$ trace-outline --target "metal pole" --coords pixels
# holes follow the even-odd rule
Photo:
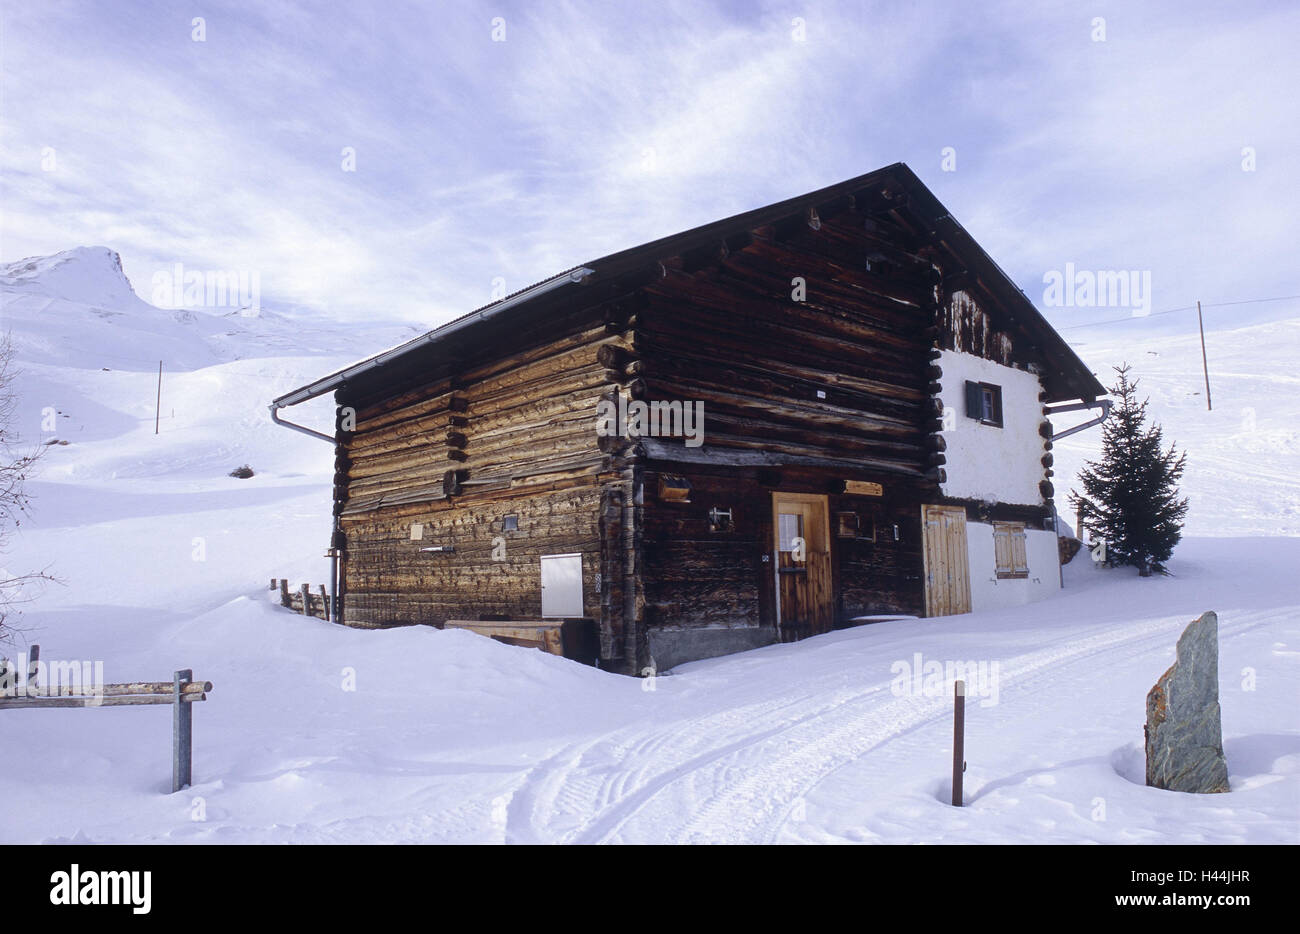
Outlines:
[[[339,623],[340,608],[339,595],[339,557],[336,550],[330,558],[331,593],[329,598],[330,602],[330,619]]]
[[[328,553],[330,558],[331,594],[331,619],[336,622],[341,622],[342,613],[341,590],[341,571],[340,560],[344,541],[340,516],[336,514],[333,518],[333,525]]]
[[[1197,304],[1198,316],[1203,363],[1203,368],[1206,390],[1207,411],[1212,411],[1210,387],[1208,376],[1208,372],[1202,314],[1201,309],[1201,302],[1198,300]]]
[[[159,434],[160,410],[161,388],[161,382],[163,362],[160,359],[158,378],[156,409],[156,415],[155,434]]]
[[[33,644],[30,649],[28,661],[28,669],[25,687],[25,692],[28,697],[35,696],[38,692],[38,683],[40,648],[39,644]]]
[[[1053,525],[1056,536],[1058,579],[1059,586],[1063,589],[1064,585],[1063,572],[1063,566],[1060,560],[1062,535],[1061,534],[1061,519],[1053,498],[1052,502],[1053,516]]]
[[[956,807],[963,806],[962,782],[965,767],[964,754],[964,713],[966,686],[964,681],[958,679],[954,686],[954,714],[953,765],[952,778],[952,804]]]
[[[192,704],[183,702],[181,697],[183,686],[192,680],[192,669],[175,671],[173,686],[173,793],[191,785],[192,773]]]

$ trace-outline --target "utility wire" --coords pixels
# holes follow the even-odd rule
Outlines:
[[[1054,328],[1061,331],[1100,326],[1144,319],[1196,309],[1196,305],[1192,305],[1169,309],[1144,315],[1132,315],[1121,318],[1107,319],[1083,324]],[[1202,304],[1202,308],[1212,308],[1300,299],[1300,295],[1289,295],[1276,297]]]

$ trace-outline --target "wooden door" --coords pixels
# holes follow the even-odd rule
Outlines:
[[[833,623],[833,590],[831,569],[828,501],[826,495],[810,494],[773,493],[774,548],[777,558],[776,566],[777,620],[781,641],[788,642],[830,631]]]
[[[924,553],[927,617],[970,613],[970,589],[965,510],[959,507],[924,505],[923,509]]]

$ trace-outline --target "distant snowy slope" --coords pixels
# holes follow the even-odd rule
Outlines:
[[[124,273],[119,255],[105,246],[81,247],[42,257],[33,257],[0,266],[0,325],[11,334],[19,359],[29,362],[93,369],[155,370],[161,360],[165,371],[192,370],[223,361],[267,356],[354,355],[356,342],[381,346],[413,337],[419,330],[407,324],[380,321],[372,325],[341,327],[327,318],[300,315],[289,317],[265,308],[157,307],[140,297]]]
[[[104,247],[81,247],[50,256],[26,259],[0,268],[0,315],[21,360],[82,368],[149,369],[165,358],[174,369],[191,369],[217,362],[220,358],[206,339],[220,330],[221,324],[210,316],[159,309],[139,298],[124,274],[118,254]]]
[[[43,257],[33,257],[0,266],[0,280],[6,289],[18,293],[24,292],[81,304],[112,308],[125,312],[141,302],[123,271],[120,256],[109,248],[100,246],[84,246]]]
[[[270,400],[356,357],[358,347],[383,346],[410,337],[417,330],[404,323],[341,326],[324,317],[284,316],[262,307],[256,315],[159,308],[137,296],[116,253],[106,247],[84,247],[0,266],[0,330],[11,335],[16,358],[17,430],[22,442],[40,447],[44,454],[30,487],[34,511],[0,565],[17,569],[48,567],[68,584],[48,590],[42,605],[77,605],[87,601],[134,602],[142,585],[187,606],[208,606],[234,583],[270,568],[287,575],[304,560],[315,577],[328,527],[328,494],[333,454],[331,447],[272,424],[266,407]],[[211,543],[216,553],[241,554],[245,571],[211,573],[214,566],[194,561],[190,552],[194,538]],[[296,408],[294,418],[326,429],[333,422],[330,398]],[[276,525],[278,534],[255,540],[241,530]],[[251,480],[238,480],[227,474],[246,463],[256,472]],[[132,565],[132,556],[148,555],[147,568]],[[158,362],[164,365],[159,402]]]
[[[1300,459],[1300,376],[1295,369],[1300,350],[1299,316],[1267,323],[1207,331],[1206,342],[1213,410],[1207,410],[1200,341],[1194,322],[1181,335],[1123,325],[1068,333],[1076,350],[1109,388],[1116,379],[1112,367],[1127,362],[1139,381],[1138,397],[1150,399],[1149,415],[1163,426],[1166,443],[1173,441],[1188,455],[1182,488],[1191,501],[1185,534],[1211,536],[1300,535],[1300,477],[1295,468]],[[1066,494],[1079,487],[1075,476],[1085,460],[1100,456],[1101,427],[1094,427],[1058,443],[1054,448],[1058,508],[1073,526]],[[1075,412],[1054,420],[1058,430],[1089,417]]]

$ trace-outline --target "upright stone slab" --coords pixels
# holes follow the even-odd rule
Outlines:
[[[1163,674],[1146,697],[1146,785],[1194,794],[1229,791],[1227,768],[1222,746],[1221,716],[1218,692],[1218,635],[1216,614],[1210,610],[1191,623],[1178,640],[1175,664]]]

